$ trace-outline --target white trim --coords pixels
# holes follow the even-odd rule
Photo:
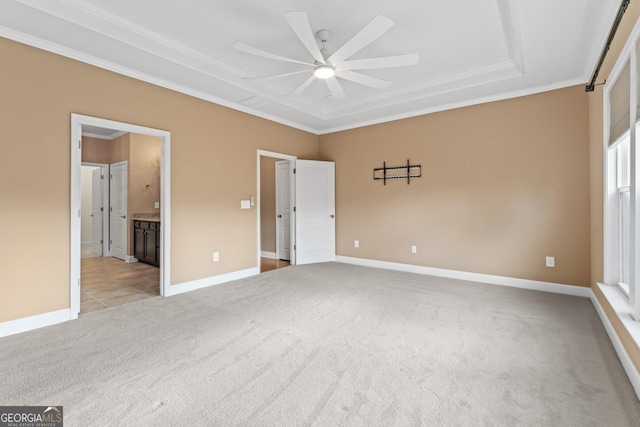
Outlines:
[[[275,252],[265,251],[261,251],[260,253],[261,257],[271,259],[277,259],[277,256]]]
[[[532,95],[582,84],[586,82],[583,76],[569,80],[520,90],[489,95],[483,97],[455,102],[448,104],[434,106],[402,113],[385,116],[368,120],[364,120],[346,125],[338,126],[326,129],[315,130],[314,133],[321,135],[373,125],[400,120],[433,113],[482,104],[517,98]],[[488,84],[491,82],[485,82],[482,84]]]
[[[257,254],[256,265],[259,270],[261,262],[261,216],[260,212],[261,200],[261,193],[260,189],[261,181],[261,171],[260,164],[261,156],[270,157],[285,160],[289,160],[291,163],[290,171],[295,170],[297,157],[292,155],[257,149],[257,166],[256,170],[257,188],[256,206],[257,230]],[[295,177],[292,173],[290,177],[290,195],[291,211],[290,228],[291,232],[290,243],[290,265],[296,265],[295,237],[296,223],[296,218],[293,207],[295,206]]]
[[[413,265],[367,259],[343,256],[337,255],[336,262],[413,273],[441,277],[492,284],[497,285],[562,294],[584,297],[589,297],[590,293],[590,288],[586,287],[576,286],[531,280],[484,274]]]
[[[0,337],[3,337],[20,333],[64,322],[72,319],[69,308],[59,310],[3,322],[0,325]]]
[[[92,244],[92,242],[90,241],[83,241],[82,243],[81,241],[81,246],[91,246]]]
[[[288,100],[283,89],[264,81],[259,83],[260,87],[266,88],[268,92],[263,91],[255,85],[248,87],[246,81],[239,77],[252,77],[241,70],[215,58],[139,25],[122,17],[82,0],[66,0],[63,5],[53,4],[48,0],[16,0],[39,11],[67,21],[108,38],[141,50],[164,60],[254,93],[266,98],[273,103],[277,103],[308,114],[318,119],[325,120],[347,105],[360,105],[364,107],[356,110],[350,108],[346,114],[358,114],[370,109],[374,100],[382,100],[398,97],[403,98],[399,102],[407,102],[406,94],[416,95],[420,90],[423,94],[416,99],[433,96],[435,88],[452,81],[474,79],[470,85],[459,86],[457,90],[506,79],[521,74],[521,58],[512,57],[508,60],[420,84],[387,91],[365,100],[354,101],[335,108],[321,108],[302,98]],[[506,29],[518,29],[518,14],[513,0],[506,0],[511,3],[507,7],[510,11],[501,14],[502,26]],[[512,39],[513,31],[506,31],[504,35],[509,47],[518,41]],[[509,48],[510,55],[517,51]],[[436,89],[435,92],[444,93]]]
[[[166,296],[170,287],[171,247],[171,162],[170,154],[171,132],[127,123],[71,113],[71,178],[70,203],[71,207],[70,224],[70,311],[72,319],[76,319],[80,310],[80,219],[78,215],[80,207],[80,189],[81,149],[78,143],[81,139],[82,133],[82,125],[89,125],[158,137],[161,139],[161,173],[160,194],[161,206],[160,217],[161,221],[160,234],[160,295]]]
[[[126,255],[125,258],[125,262],[128,263],[135,263],[139,261],[138,259],[133,256],[129,255]]]
[[[607,38],[613,24],[618,13],[619,9],[616,7],[610,9],[610,15],[601,21],[599,28],[595,29],[596,36],[593,39],[592,45],[590,49],[590,54],[586,55],[588,57],[586,70],[584,76],[585,83],[590,81],[591,78],[596,69],[600,55],[601,55],[602,51],[606,45]]]
[[[501,11],[503,29],[510,54],[516,68],[524,75],[526,72],[525,67],[521,33],[521,28],[516,0],[506,0],[497,2],[498,7]]]
[[[561,82],[472,99],[393,115],[388,115],[347,125],[319,129],[290,120],[249,107],[242,104],[226,100],[201,91],[116,64],[109,61],[56,44],[15,30],[0,26],[0,36],[12,40],[107,70],[138,80],[142,81],[210,102],[307,132],[317,135],[322,135],[330,133],[399,120],[437,112],[531,95],[586,83],[589,78],[588,74]],[[282,104],[289,108],[295,108],[286,104]],[[484,82],[481,84],[488,84],[491,82]]]
[[[259,267],[253,267],[246,269],[223,274],[173,285],[170,286],[166,295],[167,296],[172,296],[216,285],[257,275],[261,272]]]
[[[197,98],[278,123],[314,134],[319,134],[317,129],[258,110],[235,102],[229,101],[201,91],[138,71],[111,62],[79,51],[8,28],[0,26],[0,36],[12,40],[50,52],[113,72],[122,75]]]
[[[600,302],[592,290],[590,298],[603,324],[618,357],[626,373],[639,400],[640,400],[640,373],[634,364],[604,310]],[[625,315],[618,310],[619,302],[615,303],[615,298],[609,299],[613,295],[610,291],[618,292],[618,290],[608,285],[597,283],[597,285],[615,312],[619,319],[638,345],[638,332],[640,332],[640,325],[632,319],[628,313]],[[636,329],[636,334],[631,334],[630,327]],[[621,300],[624,297],[620,295]]]
[[[638,18],[631,33],[627,39],[620,54],[606,79],[603,94],[603,193],[604,228],[603,243],[603,279],[605,283],[613,285],[619,281],[619,260],[620,254],[618,222],[619,208],[618,191],[616,180],[617,167],[615,163],[617,157],[609,144],[609,134],[611,109],[609,99],[611,90],[619,78],[625,78],[621,73],[628,62],[631,70],[630,81],[630,104],[629,125],[630,153],[630,243],[629,266],[629,297],[627,303],[631,316],[640,321],[640,217],[638,213],[640,208],[640,177],[637,172],[637,166],[640,159],[640,154],[638,150],[636,130],[636,105],[637,89],[636,74],[638,58],[636,58],[636,44],[640,35],[640,18]],[[621,292],[615,291],[621,296]]]

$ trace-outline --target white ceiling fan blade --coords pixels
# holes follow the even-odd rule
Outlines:
[[[358,33],[341,47],[332,55],[326,60],[332,64],[338,64],[345,59],[351,56],[371,43],[383,34],[395,24],[391,19],[381,15],[378,15],[366,26]]]
[[[346,95],[342,87],[338,81],[335,77],[331,77],[331,78],[325,80],[328,86],[334,100],[342,100],[346,98]]]
[[[322,55],[308,20],[306,13],[298,11],[296,12],[292,12],[286,13],[286,17],[290,25],[300,40],[307,49],[318,62],[325,64],[325,60]]]
[[[244,79],[249,80],[272,80],[288,76],[299,74],[312,72],[314,70],[303,70],[301,71],[297,71],[288,73],[272,75],[263,76],[245,77],[244,78]]]
[[[267,58],[277,60],[295,63],[314,66],[311,63],[305,62],[290,58],[288,58],[274,54],[255,48],[244,43],[239,41],[236,41],[233,46],[237,50],[250,54]]]
[[[344,61],[337,66],[337,70],[350,70],[371,69],[388,68],[405,66],[417,64],[419,59],[418,53],[410,53],[412,54],[374,58],[358,60]]]
[[[299,86],[297,88],[285,95],[287,97],[291,97],[296,96],[300,94],[316,79],[314,75],[312,75],[312,76]]]
[[[382,89],[387,89],[393,85],[393,83],[388,81],[383,80],[372,77],[359,73],[352,71],[346,70],[342,70],[338,72],[337,71],[336,76],[356,83],[375,88]]]

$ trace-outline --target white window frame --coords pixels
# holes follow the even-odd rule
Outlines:
[[[628,131],[619,140],[619,141],[611,147],[609,147],[610,155],[615,155],[610,151],[615,149],[616,165],[616,179],[617,201],[617,207],[618,223],[617,228],[618,250],[618,257],[617,261],[618,267],[618,276],[617,285],[628,300],[630,293],[630,284],[621,280],[624,275],[623,269],[624,269],[621,259],[623,252],[623,242],[622,238],[623,218],[622,195],[626,193],[630,193],[629,177],[630,169],[625,169],[623,174],[621,168],[621,164],[629,162],[629,150],[622,151],[622,144],[628,141],[630,150],[630,137]],[[628,184],[620,186],[621,182]],[[630,263],[630,254],[627,263]]]
[[[640,19],[633,30],[614,66],[604,86],[603,133],[604,187],[604,283],[613,287],[625,297],[628,304],[627,309],[631,317],[636,321],[640,321],[640,177],[636,172],[636,165],[640,165],[640,150],[636,150],[636,116],[638,92],[638,76],[636,52],[636,44],[640,42]],[[620,216],[620,195],[622,189],[618,189],[617,162],[618,162],[616,144],[609,145],[610,115],[610,92],[628,61],[630,65],[630,92],[629,139],[630,177],[628,190],[630,194],[630,231],[629,276],[628,291],[619,283],[620,271],[621,242],[619,238]]]

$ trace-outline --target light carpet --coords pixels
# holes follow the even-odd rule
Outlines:
[[[0,405],[64,405],[65,426],[131,425],[264,426],[406,426],[640,426],[640,405],[607,337],[600,321],[589,299],[332,263],[287,268],[169,298],[158,297],[83,315],[78,320],[0,339]]]

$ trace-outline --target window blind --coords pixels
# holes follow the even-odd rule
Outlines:
[[[609,145],[611,145],[630,128],[630,63],[627,62],[614,84],[610,92],[610,114]]]

